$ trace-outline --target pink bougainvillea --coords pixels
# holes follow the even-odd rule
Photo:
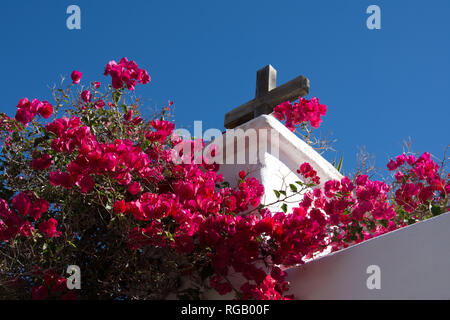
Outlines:
[[[31,102],[26,98],[22,98],[19,102],[17,106],[17,110],[15,118],[16,120],[24,125],[26,125],[32,121],[35,116],[39,115],[46,119],[47,119],[51,116],[53,112],[53,108],[51,104],[46,101],[42,102],[34,98]]]
[[[75,70],[71,73],[71,77],[73,84],[78,84],[81,80],[82,76],[82,72]]]
[[[292,103],[287,101],[275,107],[273,114],[278,120],[282,121],[286,121],[285,125],[292,131],[295,131],[296,126],[308,122],[314,128],[318,128],[322,121],[321,117],[326,115],[327,107],[324,105],[319,103],[319,98],[313,98],[310,100],[300,97],[299,96],[299,101]]]
[[[105,68],[104,74],[112,76],[112,85],[114,89],[120,89],[123,87],[124,83],[129,90],[134,90],[137,83],[146,84],[150,82],[150,77],[146,70],[138,68],[138,65],[134,61],[130,61],[126,58],[122,58],[117,64],[114,60],[108,63]]]
[[[195,154],[188,155],[178,151],[177,147],[184,146],[194,149],[206,145],[202,140],[183,140],[173,135],[175,125],[163,117],[172,103],[153,119],[147,120],[138,112],[138,102],[125,101],[126,89],[135,90],[135,85],[150,83],[150,76],[133,61],[123,58],[118,63],[111,61],[106,65],[104,74],[111,77],[111,87],[102,86],[97,82],[75,95],[76,99],[64,106],[68,94],[63,88],[55,109],[46,101],[20,99],[15,119],[2,116],[1,134],[4,153],[0,158],[3,166],[12,168],[2,178],[6,187],[1,189],[4,199],[0,199],[0,239],[7,250],[17,250],[10,245],[13,239],[21,242],[23,253],[17,253],[27,265],[7,271],[26,284],[21,290],[34,299],[73,299],[79,296],[105,298],[163,297],[172,290],[178,291],[179,278],[189,276],[197,281],[195,291],[213,289],[222,295],[231,293],[241,299],[287,299],[288,284],[284,268],[301,264],[327,249],[337,250],[447,210],[449,188],[448,176],[443,178],[436,163],[427,152],[416,158],[412,154],[400,155],[388,163],[388,170],[396,171],[394,183],[389,184],[371,179],[366,175],[321,182],[317,170],[310,163],[300,163],[297,172],[302,180],[291,186],[290,192],[304,195],[289,213],[285,205],[280,212],[271,213],[260,201],[266,192],[259,181],[243,170],[236,175],[237,188],[230,187],[218,171],[219,167],[202,156],[199,161],[174,162],[173,153],[193,161]],[[291,131],[307,124],[317,129],[328,109],[315,98],[308,100],[300,97],[298,102],[285,102],[274,108],[274,116],[284,122]],[[66,290],[66,280],[53,267],[61,268],[74,263],[82,265],[85,288],[79,292]],[[286,190],[275,190],[279,203],[290,197]],[[80,82],[82,73],[74,70],[71,76],[73,85]],[[237,285],[229,280],[237,273],[243,280]],[[33,120],[39,114],[43,119],[54,118],[43,123]],[[3,264],[13,266],[16,261],[8,261]]]

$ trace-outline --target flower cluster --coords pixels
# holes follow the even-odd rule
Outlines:
[[[15,117],[16,120],[26,126],[30,122],[31,122],[36,115],[41,115],[44,119],[48,119],[53,113],[53,108],[51,104],[46,101],[41,102],[37,98],[30,101],[26,98],[22,98],[19,102],[17,106],[17,111]]]
[[[395,201],[402,206],[405,211],[411,213],[418,209],[421,204],[427,204],[432,200],[439,200],[446,197],[450,192],[450,183],[442,178],[439,173],[440,166],[431,159],[430,153],[426,152],[416,159],[412,154],[408,155],[402,154],[397,156],[395,160],[391,159],[387,165],[388,169],[392,171],[396,170],[395,178],[398,188],[395,192]]]
[[[32,237],[34,232],[35,232],[34,225],[38,226],[39,231],[46,236],[50,238],[62,235],[56,229],[58,222],[53,218],[39,222],[43,214],[47,212],[49,208],[49,204],[45,199],[37,198],[32,192],[21,192],[12,199],[13,208],[10,208],[6,200],[0,199],[0,240],[4,241],[8,241],[15,238],[18,235],[25,237]]]
[[[7,168],[1,174],[0,192],[5,200],[0,200],[0,236],[2,250],[10,250],[0,258],[1,266],[12,266],[4,273],[27,284],[26,293],[35,299],[76,298],[75,291],[66,291],[65,280],[54,271],[73,263],[82,265],[85,285],[79,296],[105,298],[164,298],[168,292],[177,292],[180,277],[191,277],[201,289],[214,289],[222,295],[234,292],[239,299],[286,299],[289,286],[284,268],[304,263],[327,249],[336,250],[403,226],[412,219],[404,213],[412,213],[416,222],[418,209],[437,212],[437,208],[448,206],[449,183],[439,176],[439,168],[426,153],[419,157],[402,155],[388,163],[389,170],[397,170],[395,183],[391,186],[383,182],[371,180],[367,175],[321,182],[317,172],[309,163],[302,163],[297,171],[306,180],[291,186],[291,192],[304,195],[301,202],[289,212],[285,203],[282,212],[271,213],[260,201],[266,191],[258,180],[241,171],[236,178],[237,186],[232,188],[218,172],[219,167],[205,156],[192,152],[184,154],[183,150],[195,151],[206,146],[203,140],[183,140],[173,134],[176,125],[164,119],[166,109],[148,122],[140,116],[136,103],[127,104],[122,88],[133,90],[138,81],[143,84],[150,82],[148,73],[123,57],[119,63],[112,61],[105,67],[105,75],[112,76],[112,87],[99,89],[101,84],[93,82],[90,88],[79,93],[76,100],[65,104],[66,116],[56,114],[55,119],[45,125],[36,121],[24,129],[16,123],[29,124],[36,114],[48,119],[54,110],[48,102],[21,100],[15,120],[4,115],[1,122],[0,166]],[[301,99],[296,103],[285,102],[275,108],[274,115],[293,131],[298,124],[318,127],[327,108],[316,99]],[[55,104],[61,110],[68,93],[63,89]],[[82,73],[74,70],[71,75],[73,85],[80,82]],[[36,265],[46,272],[31,272]],[[174,155],[188,161],[176,162]],[[276,191],[277,197],[282,194],[288,198],[286,192]],[[20,257],[20,265],[12,257]],[[229,279],[242,279],[237,283]]]
[[[67,290],[67,279],[62,277],[57,274],[54,270],[50,269],[44,272],[37,268],[33,271],[34,276],[40,277],[42,284],[34,286],[31,291],[32,291],[32,300],[46,300],[51,296],[59,298],[62,300],[75,300],[78,298],[75,290]]]
[[[339,180],[332,180],[325,182],[322,188],[317,188],[306,193],[299,207],[309,211],[309,215],[315,216],[319,224],[326,227],[327,232],[334,235],[327,238],[325,234],[323,240],[328,239],[320,244],[322,247],[330,245],[333,250],[337,250],[354,242],[359,242],[380,234],[402,226],[393,222],[396,217],[396,212],[394,206],[389,201],[389,196],[390,187],[383,182],[369,179],[367,175],[358,175],[353,183],[347,176]]]
[[[36,170],[44,170],[50,167],[53,162],[53,161],[50,155],[46,153],[41,155],[40,155],[32,160],[30,164],[33,169]]]
[[[148,148],[145,152],[138,146],[134,145],[132,141],[127,139],[123,140],[117,139],[110,143],[99,143],[96,137],[87,126],[82,126],[80,117],[72,117],[72,119],[60,118],[46,125],[47,131],[53,133],[55,137],[51,142],[52,149],[57,152],[70,153],[77,152],[76,158],[67,164],[66,171],[50,171],[49,182],[56,186],[62,186],[67,189],[72,189],[75,185],[79,187],[81,192],[87,193],[96,185],[93,176],[101,176],[105,175],[111,178],[120,185],[128,186],[128,192],[134,195],[140,192],[139,182],[133,180],[133,175],[148,182],[157,182],[163,179],[161,172],[163,167],[157,159],[168,160],[169,152],[161,149],[159,154],[155,154],[156,149]],[[167,130],[155,137],[147,137],[159,141],[163,135],[165,137],[172,132]],[[49,160],[42,160],[43,155],[40,162],[45,162],[46,166],[40,166],[46,169]]]
[[[222,295],[229,293],[233,290],[232,285],[226,280],[229,275],[240,272],[244,280],[239,289],[244,299],[282,299],[283,292],[288,290],[287,282],[284,281],[285,274],[276,266],[264,267],[264,262],[276,253],[280,256],[288,253],[288,248],[283,247],[277,242],[278,238],[272,240],[271,247],[267,241],[275,232],[282,238],[282,231],[276,228],[275,218],[271,217],[270,213],[266,212],[262,216],[254,214],[239,216],[228,215],[210,216],[202,223],[198,232],[200,239],[200,244],[212,249],[208,255],[211,260],[211,264],[214,270],[214,274],[210,279],[210,285]],[[277,247],[277,252],[273,252],[273,247]]]
[[[130,61],[126,58],[122,58],[118,63],[113,60],[108,63],[105,68],[104,75],[110,75],[112,78],[112,84],[113,88],[117,89],[121,89],[123,87],[124,83],[129,90],[134,90],[137,83],[145,84],[150,82],[150,77],[146,70],[138,68],[138,65],[134,61]]]
[[[317,173],[312,167],[310,164],[305,162],[306,163],[303,163],[297,171],[297,173],[301,174],[304,177],[311,180],[313,184],[320,184],[320,178],[317,174]]]
[[[326,114],[327,109],[326,105],[320,104],[318,98],[313,98],[310,100],[300,97],[298,102],[292,103],[288,101],[282,103],[274,108],[274,112],[273,113],[274,117],[281,121],[286,121],[285,125],[292,131],[295,131],[295,127],[303,123],[309,122],[312,127],[317,128],[319,127],[322,121],[321,116],[327,115]]]

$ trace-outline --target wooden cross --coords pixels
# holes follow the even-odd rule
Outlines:
[[[267,66],[257,71],[257,75],[255,99],[252,100],[240,106],[225,114],[224,126],[228,129],[232,129],[257,117],[263,114],[270,114],[277,105],[285,101],[290,101],[295,100],[308,94],[309,92],[309,80],[301,75],[279,87],[276,87],[276,76],[277,70],[270,65]]]

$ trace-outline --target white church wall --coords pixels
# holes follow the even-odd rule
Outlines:
[[[450,212],[388,233],[353,246],[317,259],[298,267],[286,270],[291,289],[289,293],[294,294],[297,299],[450,299]],[[367,285],[368,278],[374,274],[366,272],[369,266],[378,266],[380,271],[380,289],[369,289]]]
[[[229,182],[232,186],[236,186],[238,179],[238,175],[241,170],[248,172],[250,176],[257,178],[265,188],[265,194],[262,200],[262,204],[270,204],[277,200],[273,190],[284,190],[289,189],[289,184],[293,184],[297,181],[303,181],[303,179],[296,171],[303,162],[309,162],[317,172],[322,184],[331,179],[341,179],[342,175],[325,159],[316,151],[287,128],[279,121],[270,115],[262,115],[236,128],[241,129],[245,132],[249,129],[255,129],[258,136],[258,148],[245,143],[245,148],[239,148],[236,141],[227,141],[224,134],[224,150],[235,150],[234,155],[235,161],[240,156],[245,155],[246,163],[242,164],[237,163],[221,164],[219,172],[224,175],[224,180]],[[267,141],[268,148],[263,148],[267,152],[260,152],[257,159],[257,163],[253,164],[249,164],[249,151],[252,148],[261,150],[261,141]],[[301,199],[301,195],[289,199],[288,211]],[[268,207],[273,212],[280,211],[281,203]]]

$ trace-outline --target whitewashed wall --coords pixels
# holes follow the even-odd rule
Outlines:
[[[288,279],[291,283],[291,292],[299,299],[450,299],[450,212],[389,233],[307,263],[302,266],[288,270]],[[367,267],[371,265],[377,265],[380,269],[380,281],[381,289],[368,289],[366,282],[371,274],[367,274]]]
[[[264,187],[266,192],[262,200],[262,204],[268,204],[274,202],[277,198],[272,190],[288,189],[289,184],[304,180],[296,171],[303,162],[309,162],[318,173],[322,184],[331,179],[339,179],[343,176],[326,160],[317,152],[287,128],[279,121],[270,115],[262,115],[236,128],[244,130],[255,129],[258,135],[258,142],[267,140],[267,144],[278,148],[278,153],[268,147],[266,152],[260,152],[256,164],[248,164],[249,160],[249,155],[253,157],[253,152],[248,152],[251,147],[257,149],[255,145],[245,144],[245,148],[239,148],[235,141],[228,141],[224,138],[224,150],[234,150],[234,159],[237,159],[239,155],[245,154],[246,164],[225,164],[221,165],[219,172],[223,174],[225,180],[229,182],[234,187],[238,180],[238,173],[242,170],[250,173],[249,175],[258,179]],[[272,212],[280,211],[281,204],[269,207]],[[291,201],[300,200],[300,197],[288,199]],[[294,204],[291,204],[287,206],[290,210]],[[267,137],[261,133],[267,132]]]

